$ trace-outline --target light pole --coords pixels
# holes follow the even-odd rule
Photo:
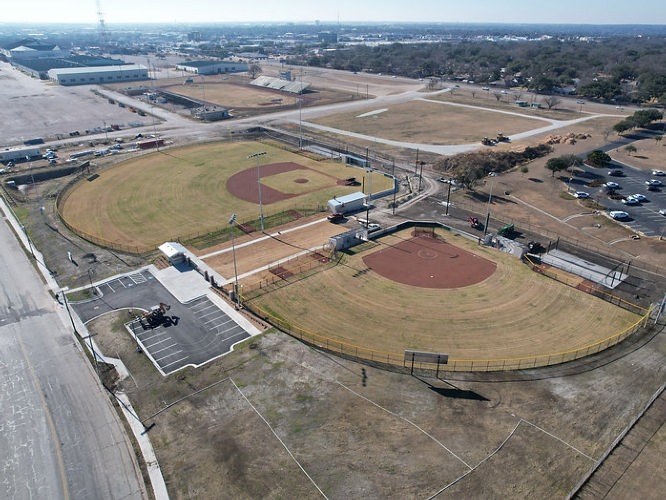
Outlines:
[[[494,172],[490,172],[489,177],[490,175],[493,179],[491,181],[490,191],[488,200],[486,218],[485,217],[484,232],[484,238],[487,233],[488,226],[489,222],[490,211],[490,207],[494,182],[494,178],[498,175]]]
[[[236,301],[238,307],[240,307],[240,301],[238,291],[238,279],[237,268],[236,264],[235,251],[234,234],[233,225],[236,219],[236,214],[233,214],[229,221],[230,226],[231,230],[232,242],[232,251],[234,267],[235,281],[234,290],[234,294]]]
[[[260,212],[261,232],[264,233],[264,222],[262,201],[261,192],[261,182],[259,162],[259,156],[267,154],[266,152],[260,152],[248,155],[247,159],[255,158],[256,156],[256,161],[258,181],[258,194],[259,198]]]

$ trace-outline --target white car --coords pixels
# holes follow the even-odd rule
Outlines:
[[[651,179],[647,181],[645,181],[646,185],[655,187],[662,186],[663,182],[657,179]]]
[[[580,191],[582,192],[575,192],[574,195],[575,197],[580,199],[583,198],[589,198],[589,193]]]
[[[609,214],[613,219],[625,219],[629,217],[629,213],[622,211],[610,211]]]
[[[368,232],[372,232],[381,229],[381,227],[379,224],[375,223],[369,223],[367,226]]]
[[[608,189],[617,189],[621,186],[619,184],[611,181],[610,181],[606,183],[605,186]]]
[[[655,176],[666,176],[666,174],[664,171],[660,170],[652,170],[652,175]]]
[[[642,194],[638,193],[630,196],[632,198],[640,202],[644,202],[647,201],[647,197]]]
[[[666,209],[661,209],[660,208],[659,213],[662,215],[666,216]]]
[[[631,196],[624,199],[622,199],[622,203],[626,205],[638,205],[639,203],[639,201],[633,197],[632,198]]]

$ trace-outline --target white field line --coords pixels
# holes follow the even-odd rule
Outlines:
[[[457,478],[429,497],[427,500],[431,500],[458,482],[465,477],[470,474],[488,460],[498,453],[515,433],[521,423],[524,423],[530,425],[543,432],[547,435],[559,441],[579,454],[590,460],[594,461],[594,459],[561,439],[528,421],[521,418],[513,429],[498,447],[494,451],[484,458],[473,468]]]
[[[448,452],[457,459],[469,469],[472,470],[472,467],[466,463],[466,462],[433,436],[413,422],[408,419],[389,410],[359,393],[346,386],[340,382],[336,381],[336,383],[356,396],[361,398],[385,412],[406,422],[424,434]]]
[[[316,224],[327,222],[327,218],[322,218],[299,226],[281,231],[258,238],[244,243],[235,245],[236,250],[243,247],[258,243],[267,239],[287,233],[305,228],[310,226]],[[232,247],[220,250],[204,255],[200,256],[199,259],[204,260],[210,257],[229,252],[231,252],[233,248]]]
[[[263,421],[269,429],[281,444],[294,461],[323,497],[328,500],[328,498],[309,475],[295,457],[286,445],[277,434],[268,422],[258,411],[245,395],[235,383],[231,377],[229,379],[239,393],[246,401],[255,412]]]

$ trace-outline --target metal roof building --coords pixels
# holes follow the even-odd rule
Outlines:
[[[132,65],[92,67],[66,68],[60,68],[50,69],[48,72],[49,79],[63,86],[122,82],[126,81],[147,80],[148,76],[147,68],[141,65],[132,64]]]
[[[221,61],[201,60],[199,61],[190,61],[176,65],[176,69],[196,74],[207,75],[241,72],[245,72],[249,69],[246,63],[234,61]]]

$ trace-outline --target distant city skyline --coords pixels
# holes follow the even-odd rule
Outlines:
[[[325,2],[298,0],[254,0],[250,2],[221,2],[213,0],[194,0],[187,2],[169,0],[134,2],[127,0],[100,0],[105,23],[110,27],[115,23],[273,23],[291,22],[298,23],[343,23],[366,22],[489,23],[552,24],[640,24],[659,25],[666,24],[666,0],[642,0],[633,4],[614,0],[559,0],[555,2],[536,2],[532,0],[442,0],[438,1],[428,0],[340,0]],[[5,23],[82,23],[94,25],[98,22],[98,10],[96,0],[34,0],[26,2],[8,2],[3,6],[0,24]]]

